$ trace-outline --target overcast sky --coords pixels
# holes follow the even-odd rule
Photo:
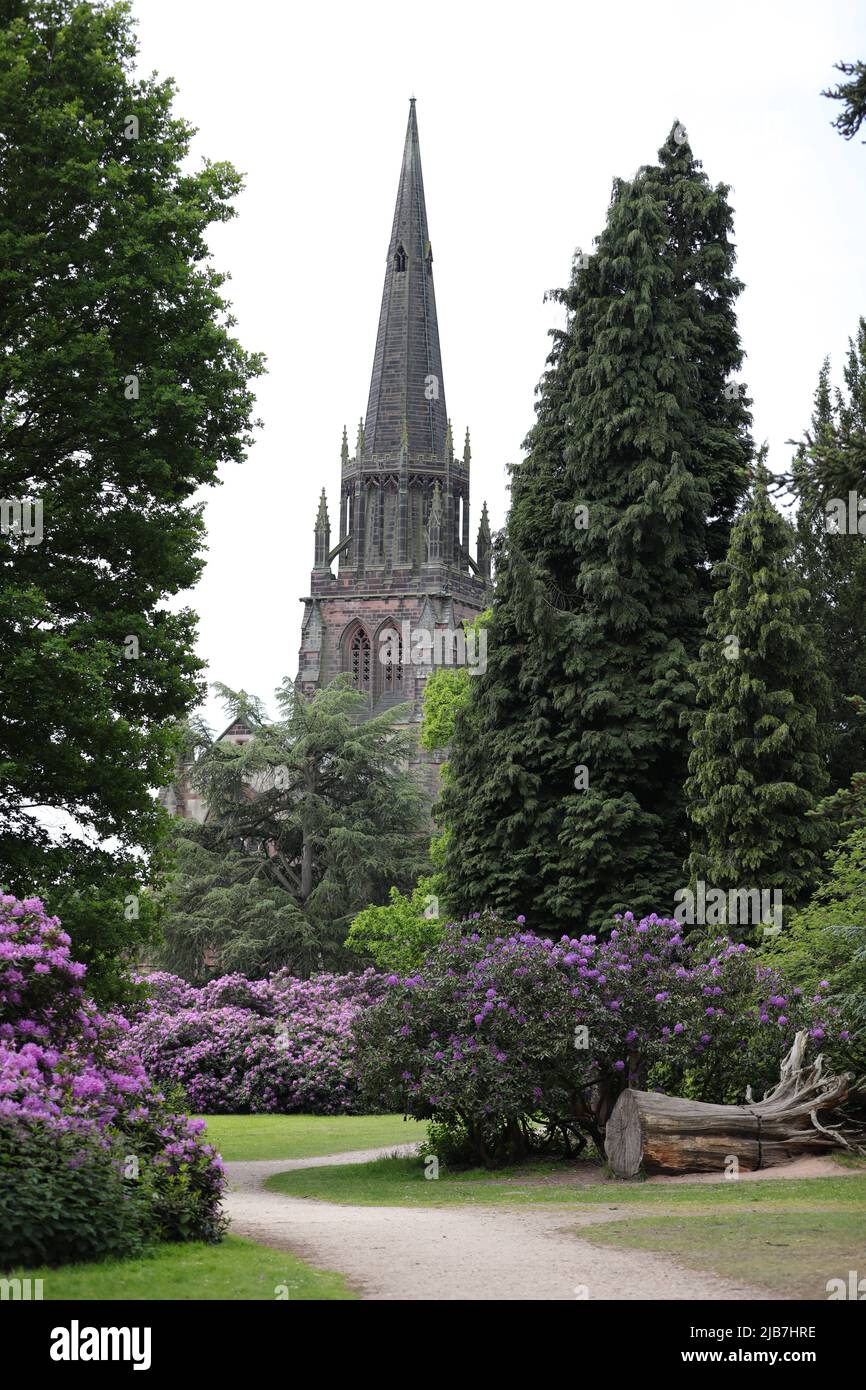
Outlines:
[[[575,247],[588,249],[604,224],[612,180],[652,161],[676,117],[711,180],[732,184],[739,276],[746,284],[738,312],[757,440],[769,442],[771,467],[783,468],[808,419],[818,370],[827,353],[839,374],[848,339],[866,308],[866,145],[846,141],[829,125],[840,107],[819,94],[838,80],[833,62],[866,58],[866,7],[852,0],[703,3],[481,3],[402,5],[371,0],[301,4],[277,0],[135,0],[143,69],[176,78],[176,110],[198,128],[193,157],[229,160],[247,176],[236,219],[211,233],[215,264],[228,272],[239,340],[268,357],[268,375],[256,384],[262,427],[246,465],[224,467],[221,488],[207,492],[208,564],[200,584],[187,599],[200,615],[199,649],[213,679],[269,698],[284,675],[296,675],[302,596],[308,592],[317,494],[326,487],[334,534],[338,525],[340,434],[346,423],[352,447],[366,400],[409,98],[416,95],[447,399],[458,446],[468,424],[473,439],[471,543],[485,497],[496,529],[507,511],[506,462],[519,459],[557,310],[543,301],[544,290],[565,283]],[[223,715],[211,699],[205,713],[215,725]]]

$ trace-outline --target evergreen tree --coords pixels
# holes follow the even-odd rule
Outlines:
[[[811,427],[793,462],[792,483],[798,499],[797,554],[812,601],[812,617],[818,629],[829,685],[829,707],[822,714],[821,731],[832,789],[847,788],[853,774],[866,768],[866,723],[858,716],[851,697],[866,698],[866,497],[862,480],[866,475],[866,320],[861,319],[856,340],[851,342],[844,372],[846,393],[831,388],[828,362],[820,373]],[[860,517],[857,508],[861,499],[865,511]]]
[[[162,893],[165,908],[164,937],[154,956],[158,966],[199,985],[221,974],[238,972],[257,979],[283,967],[303,978],[318,969],[341,968],[346,959],[342,946],[343,934],[336,923],[311,921],[296,898],[270,879],[262,859],[246,850],[227,849],[219,826],[180,822],[174,829],[172,873]]]
[[[836,69],[851,80],[821,94],[843,103],[843,110],[831,124],[848,140],[852,139],[858,132],[866,116],[866,63],[861,61],[847,62],[843,61],[835,65]]]
[[[200,752],[186,774],[209,808],[205,826],[179,826],[179,833],[187,842],[166,895],[165,945],[161,960],[193,978],[231,968],[258,974],[285,964],[300,973],[347,961],[341,950],[350,921],[363,907],[388,901],[388,888],[409,889],[427,867],[428,805],[407,764],[416,751],[414,734],[397,726],[407,709],[399,705],[372,719],[362,719],[366,701],[342,676],[307,700],[287,680],[277,695],[281,718],[271,723],[258,700],[220,686],[232,718],[247,722],[254,737],[243,745],[214,740],[201,725],[192,730]]]
[[[164,601],[194,585],[202,567],[203,521],[193,494],[214,483],[221,463],[243,460],[253,403],[247,382],[262,366],[239,347],[207,246],[208,227],[231,217],[241,178],[228,163],[186,167],[193,128],[172,113],[173,83],[134,75],[135,42],[129,5],[52,0],[7,0],[0,29],[0,403],[0,648],[3,666],[0,723],[0,883],[22,896],[40,892],[74,936],[76,957],[88,963],[90,987],[111,992],[118,952],[147,936],[153,925],[146,885],[165,821],[151,792],[170,775],[174,756],[172,726],[201,694],[193,613]]]
[[[854,831],[866,828],[866,767],[853,773],[849,783],[845,786],[839,787],[821,800],[814,813],[826,820],[828,833],[836,845]],[[866,700],[859,696],[851,696],[848,702],[853,718],[858,721],[862,729],[866,719]]]
[[[769,474],[761,461],[750,500],[733,529],[728,559],[719,567],[722,586],[714,596],[697,674],[697,706],[692,717],[692,747],[686,791],[695,833],[687,868],[691,877],[715,888],[781,890],[785,910],[802,903],[813,883],[825,844],[825,829],[810,813],[826,781],[819,745],[816,712],[827,698],[818,634],[809,617],[809,598],[793,562],[793,529],[773,505],[768,492]]]
[[[449,901],[525,915],[538,926],[599,927],[617,907],[649,912],[672,900],[687,846],[682,793],[688,751],[680,717],[691,701],[689,662],[698,655],[701,613],[710,592],[710,562],[723,551],[751,452],[744,388],[726,380],[742,361],[733,306],[741,287],[734,274],[726,187],[711,188],[677,123],[654,166],[615,186],[607,223],[593,256],[578,258],[569,288],[557,295],[568,311],[566,329],[555,336],[525,462],[515,470],[507,530],[497,549],[497,587],[488,633],[488,669],[474,684],[471,705],[458,720],[444,807],[453,832],[449,850]]]
[[[541,385],[535,443],[524,464],[511,468],[512,499],[507,532],[495,540],[496,591],[487,623],[487,667],[472,679],[467,704],[456,713],[448,770],[437,815],[448,828],[445,867],[445,894],[455,914],[492,907],[509,917],[524,913],[534,926],[544,921],[533,905],[540,903],[551,862],[556,873],[563,770],[556,744],[557,719],[552,690],[544,683],[554,643],[560,643],[559,658],[564,659],[567,635],[555,604],[569,601],[556,590],[556,580],[570,581],[572,544],[555,523],[555,506],[568,507],[563,464],[567,334],[555,329],[548,369]]]

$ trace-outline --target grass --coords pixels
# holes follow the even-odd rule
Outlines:
[[[268,1189],[288,1195],[356,1205],[421,1206],[519,1204],[559,1204],[582,1207],[602,1206],[611,1211],[621,1207],[675,1208],[694,1207],[708,1213],[727,1206],[734,1208],[801,1207],[859,1211],[866,1205],[866,1176],[812,1179],[786,1179],[739,1183],[654,1185],[643,1182],[604,1181],[589,1185],[565,1178],[562,1164],[545,1163],[504,1170],[450,1172],[443,1168],[438,1179],[424,1179],[425,1166],[421,1159],[388,1157],[368,1163],[339,1165],[277,1174],[266,1181]]]
[[[862,1269],[866,1234],[866,1213],[862,1205],[830,1209],[825,1203],[805,1209],[780,1208],[763,1210],[738,1208],[725,1213],[693,1212],[671,1209],[655,1216],[580,1229],[576,1234],[592,1243],[625,1250],[644,1250],[666,1255],[689,1267],[772,1290],[779,1297],[795,1299],[827,1299],[827,1280],[841,1277],[847,1286],[849,1269]]]
[[[264,1114],[260,1115],[214,1115],[201,1117],[207,1121],[207,1141],[214,1144],[226,1161],[305,1158],[364,1149],[385,1148],[424,1140],[427,1127],[412,1121],[406,1122],[401,1115],[325,1116]]]
[[[286,1299],[290,1301],[349,1300],[356,1298],[341,1275],[310,1267],[293,1254],[230,1235],[217,1245],[192,1243],[160,1245],[143,1257],[13,1271],[8,1277],[42,1279],[44,1300],[249,1301]]]

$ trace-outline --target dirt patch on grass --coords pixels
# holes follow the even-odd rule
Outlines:
[[[495,1170],[474,1170],[459,1174],[461,1180],[491,1182],[503,1187],[572,1187],[578,1188],[608,1184],[613,1194],[618,1188],[633,1191],[641,1187],[661,1185],[729,1183],[734,1180],[719,1172],[661,1175],[625,1180],[615,1179],[600,1160],[580,1160],[572,1163],[560,1162],[529,1163],[500,1173]],[[736,1181],[746,1183],[765,1180],[786,1180],[863,1175],[864,1167],[859,1165],[844,1166],[828,1156],[804,1156],[785,1164],[752,1171],[740,1171]]]

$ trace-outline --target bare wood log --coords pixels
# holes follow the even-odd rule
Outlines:
[[[722,1172],[734,1157],[740,1169],[750,1171],[787,1162],[797,1157],[842,1148],[862,1153],[855,1132],[840,1123],[829,1124],[832,1115],[852,1092],[853,1074],[825,1075],[823,1054],[807,1066],[804,1061],[808,1034],[800,1031],[781,1065],[779,1082],[760,1101],[734,1106],[708,1104],[652,1092],[628,1089],[620,1095],[606,1128],[605,1149],[613,1172],[619,1177],[632,1177],[642,1170],[647,1173]]]

